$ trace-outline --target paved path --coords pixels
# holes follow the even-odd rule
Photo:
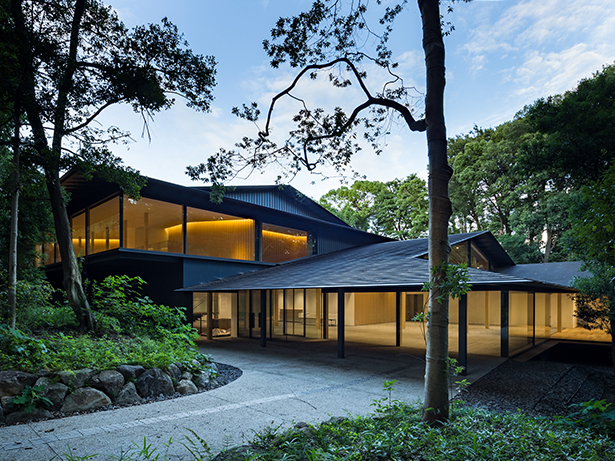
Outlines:
[[[216,361],[236,366],[243,370],[243,376],[226,386],[204,393],[155,403],[21,425],[0,428],[0,461],[35,460],[65,459],[64,453],[71,451],[73,456],[98,455],[117,455],[122,451],[137,450],[135,443],[143,445],[144,438],[151,447],[171,455],[170,459],[179,459],[188,452],[179,442],[192,430],[206,441],[216,451],[226,446],[238,445],[266,427],[289,426],[298,421],[313,423],[324,421],[333,416],[364,415],[372,411],[371,402],[385,396],[382,387],[384,380],[397,380],[393,398],[410,402],[420,400],[423,390],[424,363],[416,353],[408,349],[388,347],[376,348],[347,346],[345,359],[336,359],[336,346],[333,342],[269,343],[264,350],[255,340],[221,340],[201,345],[202,351],[211,353]],[[504,360],[493,357],[470,357],[469,382],[475,381]],[[171,437],[173,442],[168,450],[164,446]],[[98,461],[107,456],[97,456]]]

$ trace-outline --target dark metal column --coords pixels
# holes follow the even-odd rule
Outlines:
[[[401,346],[401,333],[402,313],[401,292],[397,290],[396,295],[396,346],[399,347]]]
[[[508,357],[509,353],[509,291],[501,291],[501,357]]]
[[[468,332],[467,311],[467,295],[462,295],[459,301],[458,324],[458,362],[460,366],[465,367],[461,374],[464,376],[467,375],[467,371],[468,359],[467,355],[468,347],[468,340],[467,336]]]
[[[260,290],[260,343],[261,347],[266,347],[267,329],[267,290]]]
[[[120,248],[124,248],[126,244],[124,235],[125,231],[124,214],[123,195],[121,193],[119,196],[119,244]]]
[[[329,324],[328,315],[328,293],[324,292],[326,293],[322,293],[322,318],[321,322],[323,339],[328,339],[328,328]]]
[[[183,204],[182,211],[182,226],[183,230],[182,235],[182,252],[183,254],[187,254],[187,236],[188,232],[187,225],[187,206]]]
[[[338,289],[338,313],[337,318],[338,326],[338,358],[345,358],[345,340],[344,336],[345,330],[345,293],[342,289]]]
[[[208,291],[207,296],[207,338],[208,340],[212,340],[212,335],[213,313],[213,293]]]

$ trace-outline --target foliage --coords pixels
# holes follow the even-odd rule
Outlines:
[[[609,65],[589,78],[581,80],[577,87],[563,94],[537,100],[534,104],[525,108],[521,114],[526,118],[532,130],[540,135],[527,147],[522,164],[526,172],[544,172],[557,190],[577,189],[594,181],[599,180],[612,163],[615,156],[615,147],[612,141],[615,137],[615,127],[612,122],[615,109],[615,65]]]
[[[585,328],[599,328],[611,334],[615,323],[615,225],[612,217],[615,206],[615,163],[604,175],[602,179],[589,186],[582,188],[580,193],[576,194],[572,212],[575,217],[575,225],[567,234],[569,246],[584,262],[584,269],[589,270],[592,276],[586,278],[576,278],[573,285],[581,291],[575,295],[577,309],[576,315]]]
[[[607,434],[615,439],[615,409],[611,403],[608,403],[604,400],[591,400],[591,401],[570,405],[574,408],[578,408],[578,411],[574,412],[558,421],[564,424],[572,425],[577,427],[586,428],[597,434]]]
[[[522,414],[490,413],[484,410],[453,406],[450,423],[434,426],[421,422],[421,413],[418,408],[404,404],[396,404],[388,411],[375,417],[359,417],[336,420],[311,427],[313,434],[294,429],[263,440],[257,438],[253,443],[254,449],[258,448],[258,459],[266,460],[287,459],[370,460],[395,459],[448,460],[480,460],[529,459],[540,461],[559,459],[578,459],[597,460],[608,459],[615,448],[615,442],[601,433],[588,434],[586,430],[554,425],[550,419],[526,417]]]
[[[431,280],[423,284],[422,291],[427,291],[436,294],[436,299],[441,302],[451,297],[457,299],[466,294],[471,290],[470,277],[468,273],[467,265],[463,264],[454,265],[442,261],[440,264],[431,267]]]
[[[353,183],[350,187],[344,186],[329,191],[320,198],[319,203],[355,228],[399,239],[407,239],[416,238],[425,234],[427,230],[428,214],[428,207],[427,190],[425,181],[412,174],[402,180],[398,179],[386,182],[361,180]]]
[[[131,338],[119,337],[113,338],[105,336],[98,338],[86,335],[74,336],[58,333],[45,339],[35,339],[20,333],[24,337],[9,336],[5,334],[6,329],[0,329],[0,370],[20,370],[34,373],[42,369],[53,371],[72,370],[87,368],[102,370],[113,369],[122,364],[142,365],[147,368],[155,367],[164,368],[174,363],[181,363],[190,370],[207,369],[210,358],[198,352],[197,347],[192,347],[183,340],[173,336],[154,339],[141,337]],[[199,365],[195,366],[194,359]]]
[[[329,421],[303,429],[294,428],[283,431],[269,427],[255,434],[246,451],[246,459],[257,459],[261,461],[293,460],[353,460],[378,461],[386,459],[400,460],[449,461],[500,461],[504,459],[530,459],[536,461],[571,460],[610,460],[615,449],[615,440],[599,430],[600,424],[593,425],[591,430],[561,419],[555,420],[508,413],[492,413],[485,410],[453,405],[450,422],[434,426],[421,421],[421,410],[416,406],[394,401],[386,409],[365,417],[333,418]],[[125,461],[167,460],[175,457],[169,453],[169,447],[177,441],[169,440],[158,449],[145,439],[140,444],[134,443],[133,449],[111,457]],[[179,442],[188,450],[188,455],[181,457],[185,460],[202,461],[211,458],[210,450],[203,438],[190,430],[191,435]],[[596,407],[596,403],[589,403],[587,408]]]
[[[53,233],[53,223],[50,210],[49,201],[44,198],[46,194],[43,175],[33,167],[28,168],[29,157],[25,157],[20,172],[21,180],[19,216],[18,251],[18,279],[33,282],[41,277],[36,264],[40,257],[40,249],[36,245],[47,241]],[[10,154],[3,155],[0,150],[0,267],[8,268],[8,256],[11,207],[11,184],[13,167]],[[3,272],[0,282],[0,287],[6,283],[6,277]]]
[[[583,219],[578,219],[591,205],[592,198],[585,193],[584,210],[574,203],[583,188],[591,188],[598,199],[600,195],[596,185],[613,164],[615,155],[612,141],[615,137],[615,131],[612,121],[615,114],[615,65],[609,65],[589,78],[582,80],[577,87],[563,94],[540,99],[520,111],[513,120],[493,128],[475,128],[469,134],[449,139],[448,146],[449,163],[454,171],[450,186],[450,194],[453,207],[453,229],[457,232],[467,232],[473,230],[492,230],[517,263],[561,261],[582,257],[576,250],[572,254],[566,242],[566,234],[583,225]],[[610,234],[611,224],[608,213],[604,213],[602,225],[593,225],[594,232]],[[603,235],[597,235],[599,242],[609,242]],[[608,210],[609,202],[603,200],[604,212]],[[603,194],[613,194],[608,189]]]
[[[540,250],[540,244],[535,240],[527,241],[526,236],[519,234],[506,234],[496,236],[496,238],[511,258],[515,264],[531,264],[543,262],[544,255]]]
[[[76,319],[69,305],[52,303],[49,298],[51,290],[48,284],[34,285],[30,296],[38,302],[24,310],[21,320],[24,329],[41,333],[40,337],[0,324],[0,369],[6,370],[13,369],[34,372],[44,369],[57,371],[90,368],[102,370],[114,368],[122,364],[138,364],[143,366],[164,368],[174,363],[180,363],[188,370],[194,372],[208,369],[211,358],[198,352],[194,343],[195,331],[187,324],[183,309],[153,304],[147,297],[140,297],[140,287],[145,283],[141,279],[122,276],[112,276],[99,283],[91,283],[92,305],[99,321],[96,335],[75,335]]]
[[[400,401],[392,399],[392,394],[396,384],[398,380],[392,379],[394,380],[384,381],[383,385],[383,389],[387,394],[387,396],[380,399],[375,399],[370,405],[376,408],[376,414],[384,414],[388,412],[393,406],[401,403]]]
[[[101,322],[99,328],[101,333],[122,333],[134,336],[143,336],[156,339],[168,336],[172,336],[183,339],[189,342],[196,338],[193,328],[187,324],[184,307],[172,307],[155,304],[150,298],[141,295],[141,289],[146,282],[138,277],[130,277],[125,276],[108,276],[101,282],[91,282],[91,288],[92,308]],[[104,325],[108,330],[102,330]]]
[[[0,352],[3,360],[0,361],[0,365],[4,369],[11,369],[10,362],[17,360],[21,362],[30,364],[35,363],[40,357],[44,356],[48,353],[47,342],[44,340],[40,340],[30,337],[18,329],[14,329],[7,325],[0,324]]]
[[[57,304],[53,301],[53,297],[56,291],[49,282],[42,280],[31,281],[19,280],[16,287],[17,295],[17,326],[25,330],[37,330],[51,328],[76,327],[76,319],[73,312],[64,305]],[[0,307],[4,304],[6,298],[2,297],[0,301]]]
[[[24,114],[26,130],[31,139],[20,139],[16,144],[28,143],[34,152],[30,162],[44,171],[45,183],[53,214],[56,237],[62,259],[64,285],[69,303],[74,310],[81,329],[93,330],[95,323],[87,302],[72,242],[70,225],[66,210],[66,202],[60,182],[60,172],[75,169],[88,175],[95,171],[103,178],[117,182],[131,196],[137,196],[143,183],[136,171],[123,165],[120,158],[113,155],[107,146],[111,143],[126,141],[130,136],[115,126],[104,127],[94,121],[106,108],[118,104],[127,104],[142,117],[147,131],[149,119],[157,112],[171,107],[178,95],[184,98],[188,106],[201,111],[209,110],[212,99],[211,90],[215,83],[215,62],[213,58],[194,54],[175,26],[165,18],[161,22],[128,30],[120,20],[114,9],[97,0],[17,0],[0,3],[0,15],[8,20],[2,22],[3,45],[0,49],[0,61],[13,63],[12,84],[0,86],[0,101],[13,103],[17,116]]]
[[[54,403],[49,399],[41,395],[45,388],[44,386],[25,386],[18,397],[13,398],[10,402],[11,405],[18,405],[20,409],[26,412],[31,412],[38,408],[44,408],[52,405]]]

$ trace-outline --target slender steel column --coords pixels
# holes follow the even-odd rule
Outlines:
[[[208,291],[207,296],[207,338],[208,340],[212,340],[213,306],[213,293]]]
[[[508,357],[509,353],[509,291],[501,291],[501,357]]]
[[[328,293],[324,292],[326,293],[322,293],[322,320],[321,322],[323,339],[328,339],[328,328],[329,324],[328,307]]]
[[[266,347],[267,329],[267,290],[260,290],[260,343],[261,347]]]
[[[337,318],[338,326],[338,358],[345,358],[345,340],[344,336],[345,330],[345,293],[342,289],[338,289],[338,314]]]
[[[401,292],[397,290],[396,295],[396,346],[399,347],[401,346],[401,329],[402,313]]]
[[[468,357],[467,350],[468,352],[468,346],[467,307],[467,294],[460,297],[459,301],[458,324],[458,361],[459,365],[464,367],[462,375],[467,375]]]

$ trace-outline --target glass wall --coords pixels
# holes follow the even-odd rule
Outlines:
[[[254,221],[224,214],[193,208],[187,206],[187,254],[245,260],[255,260],[255,234]]]
[[[276,263],[304,257],[312,254],[311,245],[308,245],[308,232],[264,223],[262,227],[262,261]]]
[[[421,349],[425,349],[425,323],[417,320],[412,320],[419,314],[423,312],[427,313],[427,307],[425,304],[428,298],[427,293],[411,292],[403,292],[401,295],[402,312],[401,335],[401,345],[404,347],[409,347]],[[451,323],[454,321],[451,317]]]
[[[182,206],[157,200],[146,198],[137,201],[124,197],[124,246],[128,248],[175,253],[183,253],[183,215]]]
[[[238,336],[245,337],[249,337],[250,333],[249,316],[249,297],[248,299],[249,292],[245,291],[240,291],[237,295],[237,332]]]
[[[467,321],[468,319],[467,331],[468,353],[473,354],[500,356],[501,352],[501,295],[499,291],[473,292],[472,291],[467,294]]]
[[[232,329],[233,307],[237,302],[236,295],[232,293],[211,293],[212,307],[212,337],[228,336],[232,334]],[[208,302],[210,294],[206,293],[199,293],[195,292],[193,295],[193,327],[198,331],[201,336],[207,336],[207,323],[208,311],[210,307]]]
[[[86,255],[86,213],[84,212],[79,214],[72,218],[71,222],[72,234],[72,239],[75,252],[78,257]]]
[[[120,241],[119,211],[120,203],[119,196],[90,209],[89,238],[90,236],[89,249],[89,254],[105,251],[120,247]]]
[[[523,292],[509,292],[509,356],[523,348],[533,343],[534,325],[534,294]]]

